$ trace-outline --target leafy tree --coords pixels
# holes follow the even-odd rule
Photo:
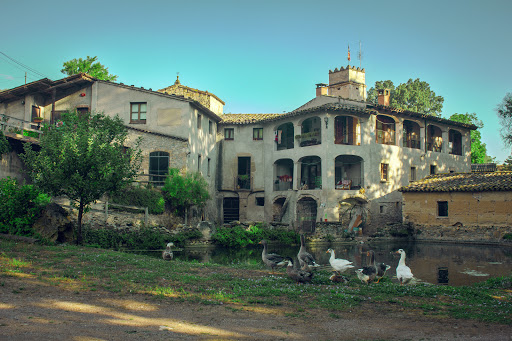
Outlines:
[[[502,170],[507,171],[512,171],[512,155],[510,155],[505,161],[504,159]]]
[[[179,169],[175,168],[171,168],[163,186],[162,190],[165,200],[172,210],[177,212],[181,216],[186,216],[188,209],[193,206],[204,206],[206,202],[210,197],[208,190],[208,185],[206,181],[199,172],[191,173],[181,174]]]
[[[512,93],[507,93],[500,104],[498,106],[496,110],[498,115],[500,119],[501,126],[501,130],[500,132],[504,142],[508,146],[512,146]]]
[[[69,76],[80,73],[86,73],[95,78],[102,80],[113,81],[117,80],[118,76],[116,75],[109,74],[108,69],[103,65],[96,61],[98,56],[90,57],[88,55],[86,59],[78,58],[80,59],[73,59],[69,61],[63,63],[63,68],[61,72]]]
[[[113,118],[100,114],[94,114],[88,113],[79,115],[75,112],[62,114],[62,126],[46,126],[42,128],[43,134],[40,140],[40,152],[34,151],[29,143],[24,145],[25,154],[22,156],[26,167],[34,183],[47,192],[55,196],[65,195],[75,202],[78,208],[77,244],[82,243],[82,215],[89,204],[101,198],[104,194],[115,192],[132,181],[138,172],[141,162],[140,140],[137,141],[134,149],[125,149],[124,145],[128,132],[122,121],[117,115]]]
[[[478,129],[482,129],[484,125],[482,121],[478,119],[476,113],[456,114],[451,115],[449,119],[453,121],[469,124],[473,124],[479,128],[471,131],[471,163],[487,163],[490,158],[487,154],[486,144],[481,141],[481,134]]]
[[[410,78],[407,83],[403,83],[395,87],[392,81],[388,80],[384,81],[377,81],[374,86],[368,90],[367,100],[374,103],[377,103],[377,90],[386,88],[390,89],[390,106],[428,115],[439,116],[443,107],[444,97],[435,95],[435,92],[430,89],[430,85],[428,83],[418,78],[414,80]]]

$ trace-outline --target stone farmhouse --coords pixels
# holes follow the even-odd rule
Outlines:
[[[402,221],[402,195],[398,189],[432,174],[470,172],[470,132],[476,126],[389,107],[389,91],[381,90],[377,104],[366,102],[365,70],[350,66],[329,71],[329,82],[316,84],[316,97],[295,110],[282,114],[223,114],[224,102],[213,94],[184,86],[177,79],[174,85],[157,91],[95,79],[83,73],[55,81],[44,79],[0,93],[0,114],[8,118],[8,123],[37,129],[31,118],[42,115],[47,123],[56,123],[63,111],[72,109],[119,115],[129,129],[132,142],[138,135],[143,137],[144,161],[141,172],[146,179],[156,181],[172,167],[201,172],[207,181],[213,198],[202,215],[204,219],[221,223],[235,220],[280,222],[305,232],[313,232],[318,222],[332,222],[348,228],[362,227],[369,232],[380,224]],[[8,128],[5,134],[11,138],[24,139],[20,134],[10,134]],[[2,175],[8,171],[2,166]]]
[[[422,231],[421,238],[432,239],[450,238],[460,240],[477,237],[483,239],[491,239],[500,240],[505,233],[510,233],[512,222],[512,171],[478,171],[469,173],[448,173],[431,175],[399,189],[403,194],[403,214],[405,223],[411,223]]]

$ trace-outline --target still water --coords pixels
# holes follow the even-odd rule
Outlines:
[[[318,264],[325,265],[328,270],[330,254],[325,253],[328,248],[334,248],[337,257],[352,261],[356,269],[366,265],[366,251],[374,249],[376,262],[383,262],[391,266],[385,276],[396,282],[396,274],[395,270],[400,256],[392,253],[400,248],[404,249],[407,255],[406,263],[411,269],[417,281],[434,284],[460,286],[484,281],[490,278],[508,275],[512,275],[512,246],[435,243],[413,242],[376,242],[365,244],[347,244],[335,243],[307,244],[307,251],[313,254]],[[237,263],[257,264],[262,263],[261,258],[262,245],[256,245],[238,249],[232,249],[221,247],[188,247],[174,252],[174,258],[184,260],[196,260],[200,262],[208,262],[226,265]],[[269,244],[269,251],[285,256],[296,257],[300,245],[277,245]]]

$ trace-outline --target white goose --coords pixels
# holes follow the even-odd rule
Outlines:
[[[332,268],[339,274],[349,269],[354,267],[352,264],[352,262],[344,259],[336,259],[335,256],[335,251],[332,249],[328,249],[326,253],[330,253],[331,255],[329,261],[329,262]]]
[[[396,269],[396,274],[399,281],[401,285],[409,283],[413,278],[414,277],[412,273],[410,268],[405,264],[406,252],[402,249],[400,249],[395,253],[400,254],[400,258],[399,263]]]

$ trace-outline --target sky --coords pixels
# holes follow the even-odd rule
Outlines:
[[[376,81],[392,80],[395,85],[417,78],[430,84],[431,90],[445,99],[441,116],[447,118],[455,113],[475,113],[484,124],[481,134],[489,154],[501,162],[511,154],[511,149],[505,147],[500,136],[500,123],[495,109],[508,92],[512,92],[512,43],[509,37],[512,32],[512,0],[395,1],[293,0],[254,1],[232,0],[157,1],[110,0],[66,1],[2,0],[0,11],[0,89],[8,89],[24,84],[27,71],[27,83],[46,77],[55,80],[65,77],[60,71],[65,61],[93,56],[123,83],[157,90],[173,84],[178,73],[183,85],[213,93],[225,102],[224,113],[281,113],[293,110],[315,97],[315,83],[328,83],[328,71],[347,66],[347,50],[350,45],[351,64],[365,69],[367,88],[373,87]],[[361,50],[362,60],[357,59]]]

